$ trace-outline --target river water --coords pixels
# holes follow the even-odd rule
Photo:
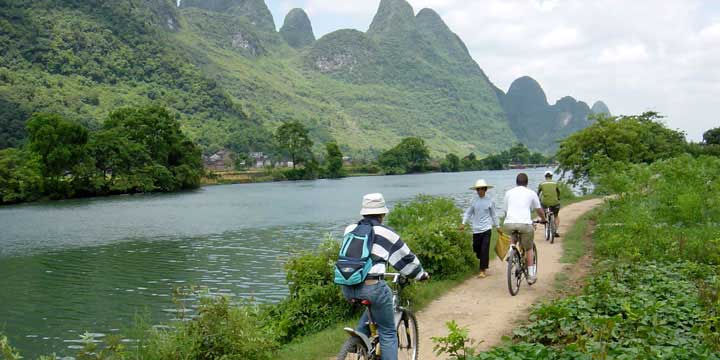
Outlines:
[[[419,194],[440,195],[453,198],[460,206],[466,205],[475,193],[467,189],[480,177],[497,186],[489,191],[500,207],[505,190],[513,187],[516,171],[486,171],[395,176],[364,177],[330,180],[211,186],[190,192],[170,194],[122,196],[0,207],[0,329],[27,359],[43,354],[73,355],[80,346],[80,335],[88,332],[99,338],[108,334],[121,333],[133,324],[136,316],[142,316],[154,324],[170,323],[176,316],[176,307],[172,300],[173,289],[193,285],[205,287],[211,293],[225,294],[238,298],[252,298],[260,302],[277,302],[287,295],[282,262],[293,252],[314,247],[330,234],[337,238],[347,224],[357,221],[362,195],[371,192],[382,192],[390,206],[410,200]],[[540,180],[545,169],[528,169],[533,189]]]

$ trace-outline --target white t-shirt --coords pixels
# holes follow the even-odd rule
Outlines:
[[[539,199],[536,193],[524,186],[519,186],[507,191],[505,194],[504,200],[506,215],[504,223],[532,224],[531,212],[541,207]]]

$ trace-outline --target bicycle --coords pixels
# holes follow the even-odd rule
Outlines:
[[[545,225],[545,237],[546,241],[548,241],[552,244],[554,243],[555,235],[557,232],[555,225],[555,216],[553,211],[548,207],[544,209],[546,215],[547,221]]]
[[[511,296],[515,296],[519,291],[523,278],[527,279],[528,285],[531,286],[535,282],[531,282],[529,278],[529,271],[527,264],[525,251],[520,244],[521,244],[521,233],[515,229],[511,234],[512,241],[507,255],[508,269],[507,274],[508,288]],[[536,245],[533,242],[533,262],[537,268],[537,260],[538,258]],[[542,223],[541,221],[533,221],[533,224]]]
[[[393,289],[393,301],[395,324],[397,330],[398,340],[398,359],[417,360],[418,356],[419,335],[418,334],[418,324],[414,313],[408,309],[410,301],[406,301],[405,307],[401,305],[403,301],[401,296],[403,288],[408,284],[409,280],[401,274],[393,273],[385,273],[384,277],[393,279],[393,283],[397,285]],[[356,299],[352,299],[351,303],[358,304],[367,307],[368,315],[368,322],[371,333],[370,337],[352,328],[343,328],[350,336],[346,341],[337,357],[338,360],[352,359],[363,360],[377,360],[381,359],[380,345],[380,339],[377,330],[377,326],[372,319],[369,311],[372,304],[368,300]]]

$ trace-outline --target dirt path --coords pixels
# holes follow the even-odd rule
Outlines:
[[[538,266],[538,282],[531,287],[523,283],[517,296],[511,297],[508,291],[506,276],[506,265],[497,258],[491,248],[490,276],[484,279],[473,278],[466,281],[430,304],[423,310],[417,313],[421,336],[420,347],[420,359],[434,359],[439,358],[432,353],[433,346],[432,337],[446,336],[448,332],[445,323],[454,320],[460,325],[469,329],[469,337],[478,341],[483,341],[478,348],[485,350],[500,343],[502,336],[510,334],[519,321],[526,319],[529,307],[543,296],[549,294],[553,289],[556,274],[565,267],[559,261],[562,254],[562,237],[556,239],[554,244],[544,241],[543,226],[537,226],[535,237],[539,255]],[[593,199],[569,205],[560,211],[561,222],[559,230],[560,235],[566,234],[577,218],[601,203],[601,199]]]

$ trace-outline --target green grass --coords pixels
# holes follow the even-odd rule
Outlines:
[[[292,360],[325,359],[334,358],[337,354],[341,346],[348,336],[343,330],[344,327],[355,327],[357,319],[352,321],[340,322],[319,333],[301,338],[294,342],[282,347],[276,355],[274,359],[281,360]],[[471,277],[474,274],[466,274],[455,279],[449,280],[432,280],[427,283],[417,285],[414,291],[415,301],[412,305],[412,309],[416,312]],[[423,324],[419,323],[419,332],[422,333],[423,329]]]
[[[591,250],[591,243],[585,241],[584,235],[591,221],[597,218],[599,210],[595,209],[586,213],[577,219],[567,234],[562,234],[564,237],[562,241],[563,254],[559,262],[566,264],[574,264],[583,256]]]

